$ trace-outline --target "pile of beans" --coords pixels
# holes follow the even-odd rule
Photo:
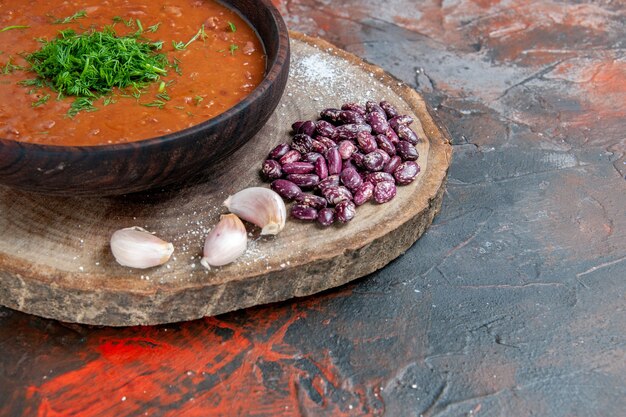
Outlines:
[[[378,103],[368,101],[365,106],[353,103],[344,104],[341,109],[329,108],[322,111],[318,121],[297,121],[292,126],[294,134],[291,144],[281,143],[272,150],[262,165],[262,174],[271,184],[271,188],[285,199],[296,202],[291,209],[291,217],[301,220],[316,221],[321,225],[328,226],[337,221],[345,224],[355,216],[357,207],[373,199],[378,204],[386,203],[396,197],[396,185],[406,185],[412,182],[421,169],[417,163],[418,153],[415,146],[420,140],[416,134],[409,126],[414,121],[409,115],[399,115],[395,107],[386,101]]]

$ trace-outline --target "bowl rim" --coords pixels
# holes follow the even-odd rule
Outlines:
[[[277,39],[278,45],[274,59],[268,63],[266,74],[260,84],[249,94],[231,108],[211,118],[189,127],[167,134],[129,142],[110,144],[88,145],[53,145],[13,140],[0,137],[0,145],[5,144],[35,151],[50,153],[83,152],[112,153],[134,150],[138,147],[146,148],[169,145],[183,137],[196,138],[198,134],[222,122],[250,106],[255,100],[266,92],[280,75],[284,66],[289,62],[289,31],[280,13],[270,0],[256,0],[259,4],[267,9],[270,13],[273,25],[277,28]],[[239,10],[227,0],[219,0],[219,2],[241,14]],[[247,23],[251,25],[254,31],[258,33],[257,28],[242,14]],[[265,40],[258,35],[266,50]]]

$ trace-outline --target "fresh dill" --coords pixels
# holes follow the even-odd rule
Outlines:
[[[87,112],[98,110],[93,104],[93,99],[86,97],[78,97],[71,105],[67,113],[69,117],[75,117],[79,112],[84,111],[89,111]]]
[[[228,24],[230,31],[234,33],[237,30],[235,25],[234,23],[229,21]]]
[[[194,98],[194,102],[197,107],[203,100],[203,97],[199,96],[195,96]]]
[[[160,109],[163,109],[165,106],[165,101],[161,100],[154,100],[154,101],[147,103],[139,103],[142,105],[148,107],[156,107]]]
[[[161,24],[160,22],[156,24],[148,27],[147,30],[149,32],[153,33],[157,31]]]
[[[61,19],[56,19],[52,22],[55,24],[66,24],[71,23],[79,19],[84,18],[87,16],[86,10],[79,10],[79,11],[72,15]]]
[[[50,94],[47,94],[41,97],[37,100],[35,102],[31,103],[32,107],[38,107],[46,103],[50,98]]]
[[[171,98],[168,93],[164,91],[156,95],[157,98],[164,101],[170,101],[171,99]]]
[[[22,25],[15,25],[11,26],[7,26],[1,29],[0,28],[0,32],[3,32],[11,30],[22,29],[26,29],[30,28],[30,26]]]
[[[175,50],[184,50],[192,43],[199,39],[203,41],[209,36],[206,34],[204,24],[203,24],[198,31],[187,43],[183,43],[182,41],[177,42],[172,40],[172,44]]]
[[[231,44],[229,48],[230,54],[234,56],[236,50],[238,50],[238,46],[235,44]]]
[[[27,61],[31,64],[31,68],[38,76],[37,81],[26,80],[24,85],[48,86],[54,90],[65,95],[78,97],[68,114],[72,116],[83,110],[93,110],[93,100],[111,92],[113,88],[124,89],[130,87],[136,92],[132,95],[138,98],[141,88],[167,74],[166,68],[169,64],[166,56],[156,52],[163,43],[140,40],[131,35],[118,37],[110,26],[102,31],[93,31],[77,34],[71,30],[60,31],[58,37],[50,41],[44,41],[40,50],[26,56]]]
[[[7,62],[4,67],[0,67],[1,69],[1,73],[5,75],[8,74],[12,73],[17,70],[20,70],[25,69],[22,66],[14,64],[12,61],[12,57],[9,57],[8,61]]]

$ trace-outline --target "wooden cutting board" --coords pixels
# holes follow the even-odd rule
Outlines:
[[[451,151],[446,135],[433,120],[422,98],[413,90],[376,67],[366,64],[358,58],[323,41],[292,32],[292,54],[290,78],[283,98],[267,125],[247,144],[224,162],[215,166],[212,174],[182,186],[127,196],[95,199],[50,197],[26,193],[0,187],[0,304],[21,311],[63,321],[116,326],[162,323],[189,320],[251,306],[304,296],[344,284],[381,268],[408,249],[424,232],[440,208]],[[205,236],[225,210],[222,204],[226,197],[246,187],[263,185],[258,172],[264,157],[275,144],[290,140],[290,124],[296,120],[315,119],[324,107],[337,107],[346,102],[364,102],[371,99],[377,101],[385,99],[396,105],[401,112],[415,116],[416,122],[412,126],[425,141],[419,144],[421,172],[411,185],[398,188],[396,199],[384,205],[369,203],[358,208],[356,216],[349,224],[322,229],[314,224],[289,220],[284,231],[274,237],[258,237],[258,231],[251,227],[252,238],[247,253],[233,264],[207,271],[199,263]],[[135,270],[117,265],[110,252],[109,239],[114,230],[132,226],[140,226],[175,244],[175,255],[166,265],[148,270]]]

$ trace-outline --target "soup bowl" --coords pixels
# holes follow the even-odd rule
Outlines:
[[[264,79],[250,94],[233,107],[221,114],[189,128],[165,135],[128,143],[92,146],[57,146],[27,143],[0,138],[0,184],[27,191],[55,195],[78,196],[96,196],[117,195],[142,191],[182,182],[196,176],[218,161],[227,157],[253,137],[267,121],[276,107],[284,91],[288,77],[290,53],[288,31],[281,16],[270,0],[226,0],[224,4],[236,10],[248,21],[258,34],[266,52],[266,69]]]

